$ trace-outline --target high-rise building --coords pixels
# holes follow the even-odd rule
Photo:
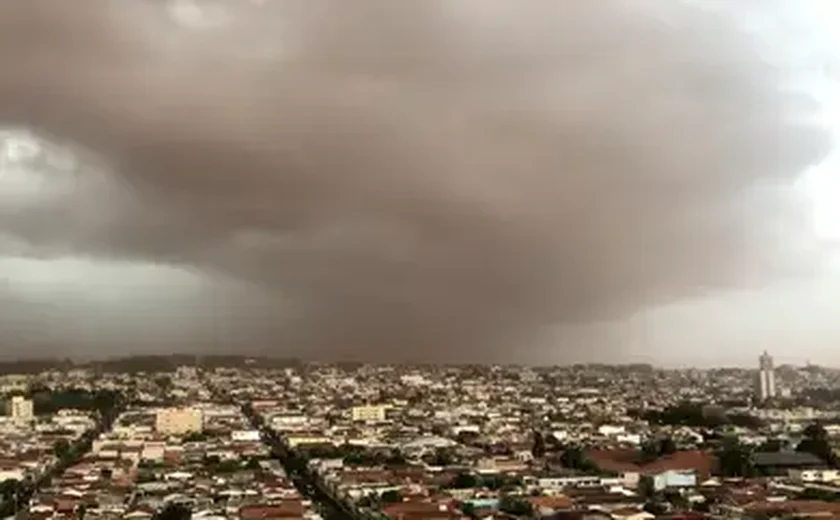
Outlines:
[[[765,401],[774,398],[776,394],[775,377],[773,359],[766,351],[759,357],[759,369],[756,392],[759,401]]]
[[[15,396],[11,398],[10,411],[12,418],[18,421],[31,421],[34,417],[34,405],[32,400],[19,396]]]

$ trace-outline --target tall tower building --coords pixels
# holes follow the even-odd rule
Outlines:
[[[774,398],[776,394],[775,377],[773,359],[766,351],[759,357],[759,371],[757,385],[757,396],[760,401],[765,401]]]

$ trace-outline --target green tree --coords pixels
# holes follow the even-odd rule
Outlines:
[[[661,457],[675,453],[677,450],[676,442],[669,436],[660,438],[653,439],[643,444],[640,455],[641,462],[645,463],[653,461]]]
[[[395,490],[389,490],[382,493],[381,498],[381,502],[388,504],[398,503],[402,501],[402,497],[399,491]]]
[[[500,512],[515,516],[529,516],[533,514],[533,508],[530,502],[521,498],[510,496],[503,496],[500,501],[498,508]]]
[[[740,442],[736,437],[728,437],[724,439],[722,447],[718,454],[720,469],[723,476],[730,477],[747,477],[753,475],[755,471],[751,449]]]
[[[140,470],[137,475],[136,480],[135,480],[137,484],[141,484],[156,481],[156,476],[154,472],[147,470]]]
[[[459,443],[465,445],[470,445],[474,443],[479,437],[478,433],[471,431],[462,431],[458,433],[456,438]]]
[[[479,482],[478,478],[474,475],[470,473],[464,472],[459,472],[453,479],[449,486],[450,488],[455,489],[471,489],[479,486]]]
[[[824,427],[818,423],[812,423],[803,430],[804,437],[795,450],[802,452],[809,453],[833,466],[837,466],[837,459],[829,442],[827,433]]]
[[[645,503],[644,508],[643,508],[645,512],[652,514],[658,517],[662,515],[667,514],[668,510],[667,505],[661,502],[657,501],[650,501]]]
[[[191,520],[192,514],[191,508],[183,504],[177,503],[173,503],[166,506],[155,515],[155,520]]]
[[[69,456],[71,452],[71,446],[69,442],[65,439],[59,439],[53,443],[53,453],[58,459],[63,460]]]
[[[0,501],[5,502],[9,502],[13,499],[20,489],[21,485],[20,481],[13,479],[7,479],[0,482]]]
[[[168,391],[172,388],[173,384],[171,377],[167,376],[158,376],[153,382],[158,386],[160,390],[164,391]]]
[[[675,442],[671,436],[667,436],[662,438],[659,445],[659,452],[660,456],[671,455],[677,451],[677,446]]]
[[[647,501],[652,500],[656,494],[653,477],[646,475],[639,480],[638,489],[639,495]]]
[[[403,454],[398,450],[393,450],[387,457],[384,462],[385,465],[391,467],[399,467],[406,466],[407,462]]]
[[[757,449],[758,452],[765,452],[763,453],[771,452],[775,453],[783,450],[784,446],[781,440],[777,439],[768,439],[760,445]]]
[[[690,506],[689,502],[683,494],[678,491],[674,490],[666,490],[664,494],[665,500],[674,507],[678,509],[688,509]]]
[[[533,435],[533,439],[532,454],[534,458],[539,459],[544,458],[546,451],[546,446],[545,442],[544,437],[541,432],[535,431]]]
[[[221,473],[233,473],[242,468],[241,463],[237,460],[225,460],[221,462],[214,468],[216,472]]]
[[[206,441],[208,437],[207,434],[200,432],[193,432],[183,437],[183,443],[200,442]]]
[[[593,463],[586,456],[582,449],[577,446],[568,446],[563,452],[560,458],[560,462],[564,467],[584,472],[595,472],[597,469]]]

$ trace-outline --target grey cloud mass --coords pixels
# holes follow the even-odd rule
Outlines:
[[[6,161],[0,181],[0,257],[162,264],[219,283],[219,292],[232,309],[223,341],[238,348],[308,355],[391,359],[514,360],[548,328],[623,319],[651,306],[735,290],[753,290],[786,278],[811,276],[821,266],[821,244],[812,237],[808,203],[793,187],[805,171],[821,163],[833,151],[832,123],[823,117],[826,100],[817,95],[837,59],[816,41],[803,43],[788,2],[593,1],[278,0],[201,3],[128,0],[6,0],[0,4],[0,126],[25,130],[54,147],[52,153]],[[203,311],[207,299],[174,297],[143,339],[131,338],[133,349],[204,348],[212,318]],[[107,355],[110,348],[93,330],[78,335],[57,327],[53,339]],[[0,285],[2,313],[25,316],[33,300],[24,288],[12,296]],[[173,317],[197,336],[166,334]],[[543,356],[550,362],[570,357],[565,344]],[[10,344],[34,332],[22,326],[2,341]],[[130,310],[134,292],[125,289],[121,298]],[[0,278],[12,283],[21,275],[8,270]]]

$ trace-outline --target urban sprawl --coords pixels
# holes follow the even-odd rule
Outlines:
[[[0,384],[6,414],[0,418],[0,518],[61,519],[403,519],[701,519],[840,518],[840,371],[814,366],[776,366],[766,352],[753,369],[667,370],[645,365],[580,365],[564,367],[474,366],[391,366],[355,363],[317,364],[260,358],[175,356],[135,358],[79,365],[70,362],[5,364]]]

